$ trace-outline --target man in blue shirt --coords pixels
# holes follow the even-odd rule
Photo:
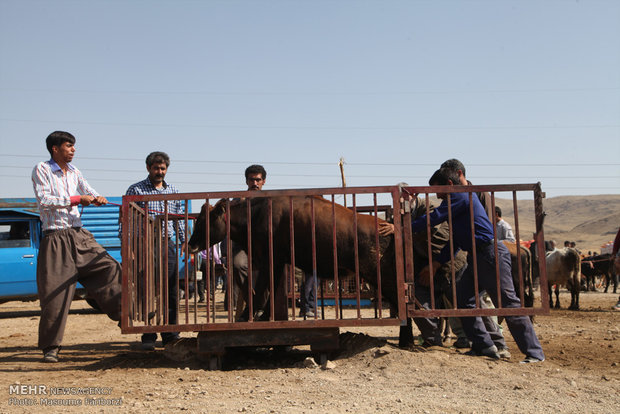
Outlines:
[[[471,197],[471,207],[469,193],[437,193],[438,198],[442,199],[441,205],[429,214],[431,227],[448,220],[449,209],[452,215],[453,241],[455,250],[464,250],[468,252],[468,266],[457,285],[457,299],[459,308],[475,308],[475,293],[473,255],[475,250],[479,291],[486,290],[494,301],[497,301],[496,264],[493,227],[482,205],[476,196]],[[528,316],[505,316],[508,327],[521,352],[526,354],[525,363],[544,361],[544,353]],[[497,243],[501,301],[503,308],[516,308],[521,306],[520,301],[515,292],[511,274],[511,261],[510,254],[503,243]],[[466,333],[472,341],[472,350],[477,354],[498,358],[497,349],[484,326],[481,317],[466,317],[461,320]],[[459,183],[458,177],[450,169],[442,168],[434,173],[429,181],[430,185],[452,186]],[[426,215],[414,220],[413,231],[418,232],[426,230]],[[448,243],[440,253],[438,260],[441,265],[450,260],[450,247]],[[470,206],[473,211],[473,227],[474,243],[472,241]],[[428,272],[428,267],[420,273]],[[450,201],[450,210],[448,207],[448,197]],[[440,266],[433,266],[434,270]]]

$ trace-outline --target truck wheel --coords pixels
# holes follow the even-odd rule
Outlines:
[[[95,299],[87,297],[86,299],[85,297],[86,302],[95,310],[99,312],[103,312],[102,311]]]

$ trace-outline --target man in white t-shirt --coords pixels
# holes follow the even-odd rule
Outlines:
[[[500,207],[495,206],[496,216],[496,222],[497,240],[499,241],[504,240],[508,240],[512,242],[516,242],[515,235],[514,237],[513,231],[509,223],[502,219],[502,212]]]

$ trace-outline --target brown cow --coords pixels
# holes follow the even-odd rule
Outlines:
[[[376,224],[373,216],[355,213],[345,207],[317,196],[292,196],[295,252],[295,266],[309,273],[313,273],[312,247],[311,202],[314,208],[315,225],[317,277],[333,279],[334,265],[332,224],[335,212],[337,260],[340,277],[356,271],[354,246],[355,242],[354,221],[357,217],[358,262],[360,277],[377,288]],[[269,289],[269,246],[268,233],[269,223],[268,198],[258,197],[251,200],[252,261],[258,272],[254,294],[254,311],[267,309],[264,292]],[[290,197],[272,197],[273,256],[274,286],[278,286],[286,265],[291,263],[290,211]],[[212,207],[203,205],[188,245],[193,252],[206,249],[206,215],[208,211],[210,227],[210,246],[226,237],[226,199],[221,199]],[[387,301],[396,306],[397,292],[393,236],[379,237],[379,248],[382,294]],[[246,200],[230,202],[230,239],[243,246],[248,246],[247,204]],[[248,292],[247,285],[243,290]]]
[[[521,266],[523,274],[524,300],[523,306],[528,307],[533,307],[534,299],[532,277],[532,267],[531,252],[526,248],[520,245],[520,250]],[[520,282],[517,252],[517,243],[506,240],[501,240],[508,249],[511,255],[511,267],[514,286],[517,297],[520,297]]]

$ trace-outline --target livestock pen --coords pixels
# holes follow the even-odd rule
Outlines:
[[[489,192],[493,206],[491,221],[495,223],[495,194],[509,194],[512,201],[515,236],[520,239],[520,211],[528,212],[537,246],[544,246],[542,191],[539,183],[509,185],[443,186],[406,187],[397,186],[191,193],[164,195],[124,196],[122,208],[123,302],[121,328],[123,333],[165,332],[169,331],[198,332],[197,352],[209,358],[213,369],[227,348],[241,346],[269,346],[309,344],[324,360],[325,352],[338,348],[339,329],[345,327],[382,326],[402,326],[411,317],[495,315],[531,315],[548,313],[548,294],[544,259],[537,263],[540,276],[540,298],[525,305],[531,272],[522,265],[522,249],[516,249],[513,279],[522,305],[517,308],[503,308],[500,297],[495,298],[496,309],[482,309],[478,293],[474,310],[457,308],[454,260],[449,273],[451,289],[443,294],[451,299],[448,307],[436,300],[435,283],[430,283],[431,301],[424,307],[416,298],[415,276],[421,263],[414,260],[415,249],[429,252],[426,262],[433,274],[431,237],[427,237],[423,247],[412,233],[414,214],[431,212],[431,193],[468,193],[470,202],[477,192]],[[198,282],[195,268],[191,264],[197,251],[219,242],[225,243],[227,252],[232,252],[233,242],[248,253],[248,280],[236,286],[245,302],[245,313],[235,313],[233,303],[234,281],[232,255],[227,255],[226,298],[216,292],[211,266],[206,266],[203,275],[206,301],[201,303],[187,295],[179,301],[179,323],[172,326],[168,320],[168,285],[166,281],[167,256],[159,254],[166,239],[169,220],[176,225],[194,223],[194,233],[189,244],[177,243],[177,256],[185,262],[184,273],[177,282],[186,293]],[[317,300],[318,310],[312,318],[297,317],[295,268],[310,274],[332,290],[320,292]],[[164,212],[150,212],[144,208],[148,201],[179,200],[185,203],[185,215],[177,216]],[[393,236],[381,236],[378,231],[380,224],[386,220],[394,223]],[[446,248],[454,259],[452,217],[447,222],[450,235]],[[188,205],[205,203],[200,214],[190,213]],[[363,311],[364,299],[371,299],[373,311]],[[343,280],[351,280],[349,293],[341,290]],[[426,234],[432,234],[433,230],[427,219]],[[499,268],[496,266],[496,280],[499,287]],[[474,280],[477,287],[478,277],[474,269]],[[474,213],[470,210],[472,229]],[[343,301],[347,295],[350,301],[348,305]],[[496,255],[498,240],[494,239]]]

